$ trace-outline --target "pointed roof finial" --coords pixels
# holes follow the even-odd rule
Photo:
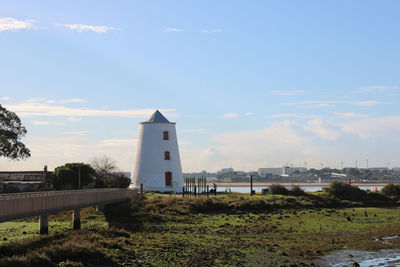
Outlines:
[[[159,111],[160,110],[156,110],[154,113],[146,122],[156,122],[169,123],[168,119],[165,118]]]

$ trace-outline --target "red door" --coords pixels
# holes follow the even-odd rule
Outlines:
[[[172,173],[170,172],[166,172],[165,175],[165,185],[167,186],[171,186],[172,184]]]

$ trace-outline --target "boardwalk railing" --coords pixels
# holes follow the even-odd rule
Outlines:
[[[122,201],[133,197],[136,191],[128,189],[116,188],[109,188],[105,189],[70,190],[66,191],[51,191],[8,194],[0,194],[0,222],[35,216],[46,215],[68,210],[78,209],[91,206],[97,206]]]

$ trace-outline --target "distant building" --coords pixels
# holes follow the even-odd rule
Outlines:
[[[46,181],[46,177],[49,172],[47,170],[47,166],[44,166],[44,171],[4,171],[0,172],[0,192],[3,192],[8,187],[12,187],[17,188],[21,191],[25,190],[29,188],[33,189],[37,189],[40,187],[45,185]]]
[[[259,168],[258,170],[258,174],[261,176],[265,176],[269,174],[274,175],[282,175],[283,173],[283,168]]]
[[[227,173],[234,172],[234,169],[232,168],[225,168],[221,169],[218,173]]]
[[[376,171],[381,172],[385,171],[389,171],[389,168],[387,167],[375,167],[371,168],[368,168],[368,170],[373,172]]]
[[[258,174],[261,176],[265,176],[269,174],[272,175],[289,175],[294,173],[298,170],[301,174],[302,173],[307,171],[307,169],[303,167],[298,167],[282,166],[284,167],[276,168],[259,168],[258,170]]]

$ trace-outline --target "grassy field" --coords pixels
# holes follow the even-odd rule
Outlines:
[[[400,248],[400,238],[394,238],[387,242],[381,237],[400,235],[400,209],[393,207],[379,208],[361,207],[363,203],[343,201],[309,195],[299,197],[275,195],[250,197],[246,196],[221,196],[214,198],[186,198],[149,194],[143,199],[138,198],[130,202],[109,206],[97,212],[94,207],[82,210],[82,231],[72,231],[71,213],[63,213],[49,217],[50,231],[49,236],[39,236],[37,219],[8,222],[0,224],[0,266],[146,266],[222,266],[226,265],[253,266],[279,266],[312,265],[312,260],[331,251],[345,248],[367,250],[375,250],[387,248]]]

